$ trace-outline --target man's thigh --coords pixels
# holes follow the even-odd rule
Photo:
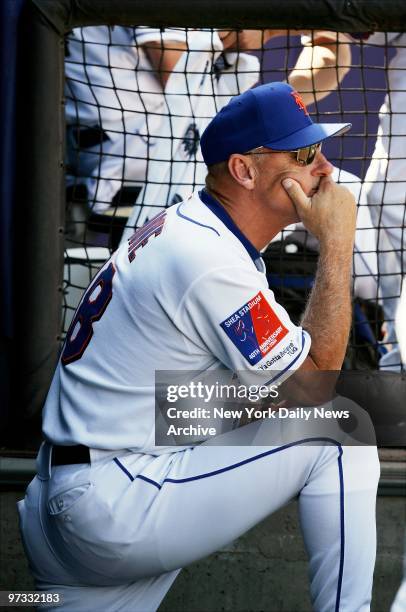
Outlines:
[[[226,434],[221,438],[187,450],[158,456],[121,452],[114,457],[81,466],[61,466],[53,469],[50,481],[44,484],[43,502],[27,497],[24,504],[34,516],[37,503],[40,524],[54,556],[79,583],[91,585],[120,585],[175,570],[216,550],[241,535],[257,523],[296,496],[305,499],[308,513],[314,498],[318,500],[317,511],[328,515],[332,536],[339,539],[340,512],[343,496],[343,476],[355,492],[359,489],[376,490],[376,450],[368,446],[347,454],[335,438],[319,440],[295,430],[293,423],[278,431],[278,426],[265,420]],[[361,466],[373,466],[371,473]]]
[[[116,584],[158,574],[178,568],[211,553],[239,536],[300,493],[305,486],[307,494],[313,490],[326,495],[338,518],[342,483],[340,472],[343,466],[341,445],[333,439],[307,442],[306,438],[294,437],[282,441],[275,435],[276,444],[265,445],[264,440],[273,441],[259,422],[223,436],[222,446],[210,443],[175,453],[156,457],[124,452],[106,462],[97,462],[78,480],[71,474],[67,483],[62,466],[51,481],[47,506],[48,520],[55,547],[61,556],[68,539],[72,565],[76,562],[91,566],[98,575]],[[88,482],[92,485],[77,502],[70,503],[72,489],[81,493],[80,486]],[[354,457],[346,469],[353,471]]]

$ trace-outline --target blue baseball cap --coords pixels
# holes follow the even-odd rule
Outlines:
[[[314,123],[311,118],[300,96],[288,83],[272,82],[247,91],[231,99],[211,121],[202,134],[200,146],[205,164],[209,166],[226,160],[234,153],[243,153],[262,146],[278,151],[294,150],[318,143],[329,137],[343,134],[351,128],[351,123]]]

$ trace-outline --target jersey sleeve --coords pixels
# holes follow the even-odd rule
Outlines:
[[[216,93],[219,99],[220,105],[223,106],[230,96],[234,96],[252,87],[258,82],[260,70],[260,63],[257,57],[244,52],[228,52],[221,55],[216,63],[220,68],[218,81],[216,83]],[[220,63],[224,54],[223,65]]]
[[[238,371],[240,379],[245,382],[265,384],[280,384],[296,370],[304,361],[309,351],[311,342],[309,334],[299,326],[295,325],[284,308],[276,302],[273,292],[268,288],[265,275],[250,268],[232,267],[224,267],[208,273],[193,283],[187,293],[179,310],[184,325],[195,343],[202,345],[230,370]]]

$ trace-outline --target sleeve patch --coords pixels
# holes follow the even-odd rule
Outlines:
[[[288,329],[284,326],[263,295],[262,292],[258,292],[255,296],[223,321],[220,325],[230,339],[250,364],[254,365],[260,361],[288,334]]]

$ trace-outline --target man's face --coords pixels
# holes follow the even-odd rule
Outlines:
[[[311,197],[317,192],[321,178],[330,175],[333,171],[333,166],[320,151],[317,152],[313,162],[308,165],[301,165],[295,158],[294,154],[287,152],[275,152],[263,147],[255,156],[255,161],[258,179],[256,185],[259,197],[265,200],[275,214],[279,215],[286,226],[299,220],[296,210],[292,202],[282,184],[283,179],[292,178],[298,182],[307,196]]]

